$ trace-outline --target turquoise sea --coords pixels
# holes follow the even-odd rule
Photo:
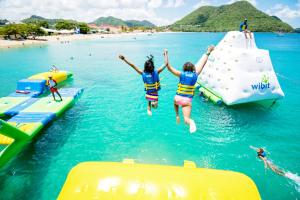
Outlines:
[[[148,36],[128,36],[121,38],[107,38],[85,41],[72,41],[66,44],[57,43],[46,46],[38,46],[4,50],[0,50],[0,96],[5,96],[14,91],[18,80],[40,72],[47,71],[52,64],[74,73],[74,79],[69,85],[84,88],[84,92],[78,102],[60,118],[45,128],[39,137],[4,170],[0,171],[0,199],[7,200],[13,199],[48,200],[56,198],[70,169],[80,162],[89,161],[121,161],[125,158],[133,158],[139,163],[150,163],[182,166],[184,160],[192,160],[200,167],[230,170],[241,172],[251,177],[257,185],[263,199],[281,200],[290,199],[300,199],[300,183],[296,181],[300,172],[300,34],[286,34],[281,38],[272,33],[256,33],[257,47],[269,50],[275,70],[278,74],[279,81],[286,97],[278,102],[271,109],[253,104],[234,107],[216,106],[208,102],[203,102],[199,96],[194,97],[192,114],[199,131],[191,135],[184,124],[176,125],[173,107],[173,99],[178,80],[166,70],[161,74],[162,86],[159,102],[159,108],[155,110],[152,117],[147,117],[142,80],[131,68],[120,61],[117,57],[119,53],[124,54],[129,60],[142,67],[147,55],[154,54],[156,66],[160,66],[163,62],[162,50],[168,47],[171,61],[176,68],[181,68],[184,62],[189,61],[196,62],[209,44],[217,44],[226,33],[167,33]],[[251,145],[265,148],[274,164],[286,171],[292,173],[294,180],[274,174],[271,170],[266,170],[254,151],[248,147]]]

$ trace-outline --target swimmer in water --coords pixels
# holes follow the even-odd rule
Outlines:
[[[251,148],[257,152],[257,154],[258,158],[262,160],[264,163],[265,168],[269,168],[268,167],[274,172],[279,175],[285,176],[285,172],[280,169],[276,166],[268,159],[267,160],[267,155],[263,148],[258,148],[251,146],[249,147]]]

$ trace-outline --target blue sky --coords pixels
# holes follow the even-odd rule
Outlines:
[[[146,19],[151,21],[158,25],[164,25],[172,23],[181,18],[195,9],[201,6],[206,5],[218,6],[224,4],[229,4],[234,2],[237,0],[108,0],[28,0],[0,0],[0,18],[6,18],[15,21],[28,17],[33,14],[43,16],[49,18],[66,18],[89,22],[101,16],[113,16],[125,19]],[[300,0],[247,0],[259,9],[271,15],[275,15],[279,17],[284,21],[295,27],[300,27]]]

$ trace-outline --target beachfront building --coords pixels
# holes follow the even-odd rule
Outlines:
[[[122,26],[114,26],[106,24],[103,24],[99,26],[100,30],[105,32],[112,33],[121,33],[122,31]]]
[[[88,26],[91,30],[89,31],[92,33],[103,33],[105,34],[114,33],[112,34],[117,33],[121,33],[123,31],[124,27],[120,26],[115,26],[107,24],[97,25],[93,23],[92,24],[88,24]]]
[[[90,29],[90,33],[97,33],[101,32],[101,31],[100,27],[95,24],[91,23],[93,24],[88,24],[88,26]]]
[[[60,30],[50,29],[42,27],[40,28],[47,33],[49,35],[71,35],[76,33],[77,32],[79,31],[75,30]]]

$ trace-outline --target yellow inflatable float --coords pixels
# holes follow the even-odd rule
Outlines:
[[[143,164],[135,164],[133,160],[129,159],[125,159],[123,163],[109,162],[87,162],[81,163],[74,167],[69,174],[65,183],[58,197],[59,200],[80,199],[123,200],[153,200],[179,199],[184,200],[206,200],[210,199],[235,200],[260,200],[260,195],[255,184],[250,178],[243,174],[235,172],[211,169],[197,168],[194,162],[188,161],[184,161],[184,167]]]
[[[66,80],[72,76],[72,73],[71,73],[67,71],[48,71],[50,72],[45,72],[36,74],[28,78],[28,79],[41,80],[48,80],[49,75],[50,76],[55,80],[56,80],[57,83],[62,82]]]

